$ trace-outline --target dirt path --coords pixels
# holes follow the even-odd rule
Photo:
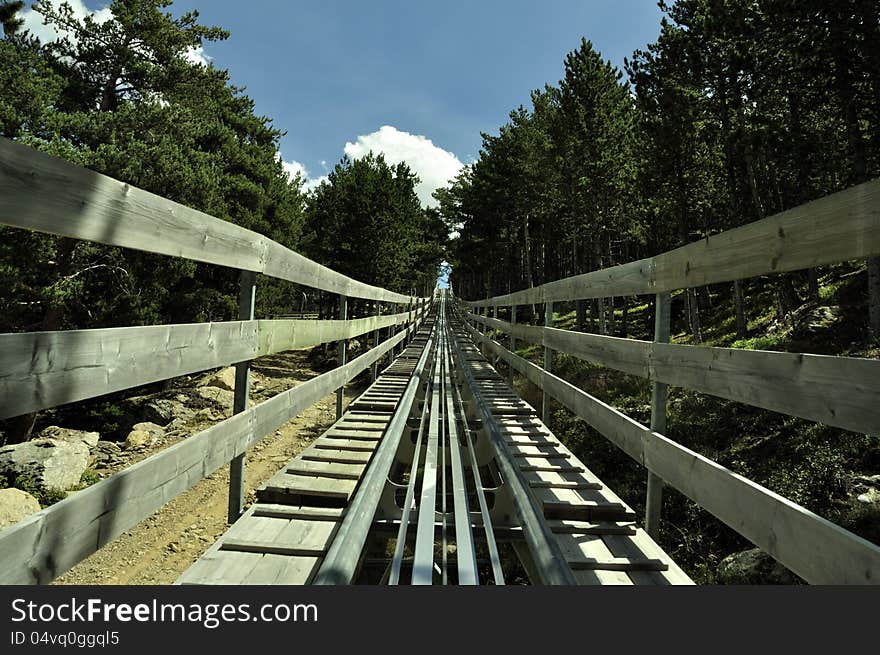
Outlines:
[[[107,584],[160,585],[173,583],[227,528],[228,470],[225,466],[173,500],[157,512],[55,580],[53,584],[76,584],[99,585]],[[266,481],[286,462],[306,447],[334,422],[335,416],[335,395],[329,395],[252,448],[247,453],[245,486],[247,506],[254,501],[254,490]],[[289,379],[290,387],[318,374],[298,367],[294,378]],[[345,389],[346,404],[360,393],[360,389]],[[279,375],[275,381],[279,388],[287,381]]]

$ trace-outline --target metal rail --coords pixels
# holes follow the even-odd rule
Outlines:
[[[498,426],[473,376],[464,362],[464,357],[457,336],[454,341],[454,350],[461,374],[468,386],[473,397],[474,406],[495,450],[497,464],[510,493],[515,511],[522,524],[524,536],[541,582],[550,585],[575,585],[577,582],[553,534],[544,519],[543,512],[529,492],[527,483],[519,469],[513,464],[506,448]]]
[[[406,426],[417,391],[422,382],[422,375],[432,348],[433,329],[427,343],[377,450],[348,509],[329,550],[313,582],[318,585],[350,584],[355,572],[392,464]]]

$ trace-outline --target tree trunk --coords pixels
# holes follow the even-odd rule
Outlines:
[[[738,280],[733,282],[734,296],[734,305],[736,321],[736,333],[737,339],[745,339],[747,336],[747,325],[745,317],[743,300],[742,281]]]
[[[695,342],[702,343],[703,340],[701,330],[700,317],[696,294],[693,288],[686,289],[686,297],[687,311],[690,330]]]
[[[808,295],[808,300],[818,304],[820,302],[818,276],[815,268],[809,268],[807,271]]]
[[[582,299],[576,301],[576,331],[583,332],[585,331],[585,323],[586,305],[586,301]]]
[[[606,320],[607,324],[607,334],[614,336],[616,332],[615,300],[613,296],[608,299],[608,307]]]
[[[708,286],[703,286],[696,289],[702,308],[708,310],[712,308],[711,296],[708,289]]]
[[[786,321],[789,315],[800,306],[801,300],[792,282],[790,274],[782,274],[775,280],[777,308],[777,318],[781,321]]]
[[[628,314],[630,302],[629,301],[629,297],[625,296],[622,299],[622,317],[620,327],[621,337],[626,338],[628,337]]]
[[[525,215],[523,222],[523,242],[525,262],[525,274],[526,288],[533,288],[534,284],[532,270],[532,262],[530,248],[529,223],[528,215]],[[534,315],[536,310],[534,303],[531,306],[531,315]]]
[[[868,272],[869,302],[869,327],[871,338],[876,341],[880,341],[880,257],[872,257],[867,260]]]

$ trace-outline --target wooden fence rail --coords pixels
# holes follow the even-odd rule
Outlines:
[[[225,366],[286,350],[301,349],[354,337],[406,323],[407,313],[348,320],[261,320],[47,332],[0,334],[0,419],[218,367]]]
[[[0,223],[57,235],[252,271],[344,296],[402,304],[410,302],[413,298],[354,280],[306,258],[260,234],[7,139],[0,137]]]
[[[497,342],[468,325],[474,339],[502,358],[530,381],[584,420],[632,458],[751,541],[807,581],[814,584],[880,584],[880,548],[796,504],[653,431],[584,391],[510,351]]]
[[[240,320],[228,322],[10,334],[0,334],[0,419],[221,366],[236,364],[235,406],[233,416],[47,508],[0,532],[0,584],[47,583],[226,463],[230,463],[230,518],[234,521],[241,508],[244,451],[318,400],[337,390],[408,340],[424,319],[432,299],[401,294],[359,282],[316,263],[259,234],[0,137],[0,224],[235,268],[241,270]],[[371,317],[343,320],[253,320],[253,307],[257,272],[339,295],[408,307],[406,312]],[[376,346],[347,364],[342,356],[339,367],[247,409],[248,361],[264,355],[337,341],[342,352],[346,339],[372,333]],[[380,329],[402,328],[379,344]]]
[[[862,259],[880,254],[880,179],[875,179],[764,219],[701,240],[653,257],[544,284],[540,286],[482,300],[467,301],[471,307],[522,305],[605,297],[654,294],[686,288],[802,269],[854,259]]]
[[[633,375],[862,433],[875,434],[880,432],[880,360],[795,353],[694,346],[643,341],[536,326],[516,325],[468,312],[469,319],[499,331],[511,334],[519,339]]]

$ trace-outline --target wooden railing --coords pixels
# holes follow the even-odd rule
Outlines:
[[[666,388],[669,384],[862,433],[880,435],[880,360],[669,344],[669,291],[880,255],[880,180],[874,180],[769,218],[722,233],[651,258],[561,280],[510,294],[461,304],[469,321],[511,335],[511,350],[471,326],[474,338],[543,390],[545,422],[548,417],[548,397],[556,399],[648,470],[646,529],[656,537],[664,482],[674,487],[810,583],[827,584],[880,584],[880,547],[844,529],[666,437]],[[553,302],[655,293],[655,340],[651,342],[561,330],[552,327]],[[648,428],[551,372],[554,351],[652,380],[651,424]],[[546,326],[516,325],[516,305],[545,303]],[[515,354],[517,339],[545,346],[543,368]],[[511,306],[511,322],[497,320],[497,307]],[[488,317],[487,307],[495,308],[496,319]],[[468,309],[484,308],[483,316]]]
[[[433,299],[404,295],[359,282],[316,263],[259,234],[0,137],[0,224],[240,269],[239,320],[226,322],[8,334],[0,334],[0,418],[6,418],[216,367],[236,364],[233,416],[79,492],[0,532],[0,584],[47,583],[225,464],[230,462],[230,521],[242,511],[245,450],[314,403],[336,390],[340,410],[342,387],[409,339],[425,316]],[[249,361],[262,355],[338,341],[339,367],[248,408]],[[340,320],[254,320],[255,274],[259,273],[340,295]],[[346,321],[348,296],[398,306],[393,312]],[[376,346],[350,362],[346,362],[345,340],[371,332]],[[380,343],[382,329],[389,331]]]

